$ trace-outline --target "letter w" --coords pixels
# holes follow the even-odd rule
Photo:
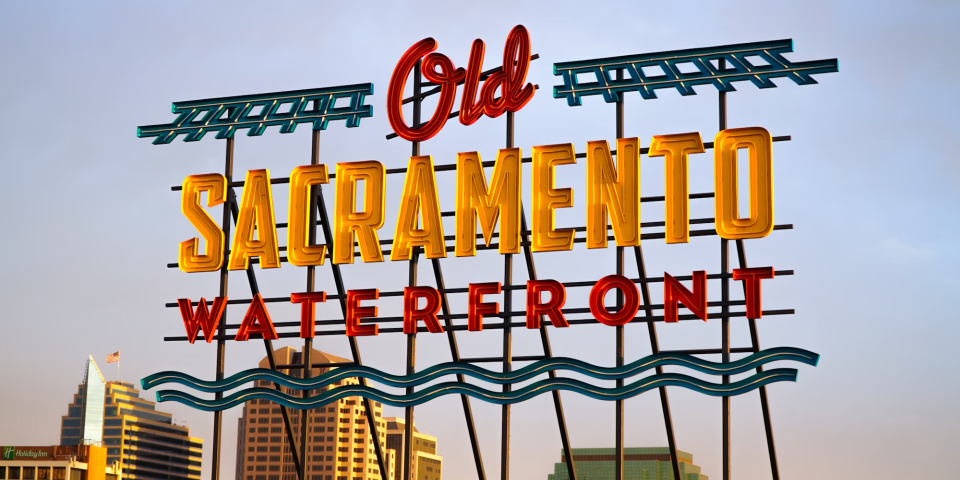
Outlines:
[[[210,344],[223,313],[226,303],[226,297],[216,297],[212,306],[212,311],[208,308],[205,298],[201,298],[195,311],[191,310],[191,301],[188,299],[178,299],[178,303],[189,342],[193,344],[196,338],[198,331],[202,329],[206,342]]]

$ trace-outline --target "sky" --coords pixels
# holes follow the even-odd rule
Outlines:
[[[959,5],[952,2],[594,2],[162,2],[3,2],[0,6],[0,104],[0,158],[7,180],[0,192],[2,266],[0,360],[0,445],[57,444],[61,417],[82,379],[84,360],[92,354],[108,380],[134,381],[167,369],[213,378],[215,346],[162,341],[183,333],[179,314],[163,304],[182,298],[215,297],[217,273],[187,274],[165,266],[176,259],[179,241],[195,236],[170,188],[188,175],[222,171],[225,143],[209,135],[200,142],[156,146],[135,136],[136,126],[172,122],[172,101],[374,82],[373,115],[351,130],[337,121],[321,134],[321,163],[379,160],[389,168],[405,166],[411,149],[402,139],[387,140],[386,91],[394,64],[408,47],[429,35],[457,66],[466,66],[471,41],[479,37],[488,45],[484,68],[499,66],[504,38],[515,25],[526,25],[539,59],[531,64],[528,80],[542,87],[516,118],[516,142],[526,157],[534,145],[572,143],[580,153],[591,140],[615,141],[614,107],[593,96],[576,108],[551,97],[552,63],[687,48],[793,38],[793,61],[839,58],[839,72],[817,76],[818,85],[800,86],[781,78],[773,90],[740,83],[728,97],[729,127],[759,126],[793,141],[776,143],[773,150],[776,222],[795,226],[745,243],[749,264],[797,272],[764,282],[764,308],[796,310],[796,314],[758,320],[761,347],[794,346],[821,354],[817,368],[801,366],[798,381],[767,388],[782,478],[953,478],[959,469],[949,461],[960,447],[960,376],[956,354],[960,330],[951,301],[959,296],[960,160],[950,145],[960,132],[956,89]],[[717,92],[703,85],[694,97],[660,89],[658,100],[625,96],[625,132],[647,146],[653,135],[698,131],[707,142],[717,134]],[[513,407],[511,473],[515,479],[546,478],[560,458],[560,440],[549,395]],[[673,387],[669,390],[678,444],[710,478],[721,478],[720,400]],[[449,395],[416,409],[417,428],[437,437],[447,479],[476,478],[459,400]],[[268,167],[275,178],[309,162],[310,131],[303,125],[293,134],[237,135],[235,172]],[[757,393],[732,399],[732,472],[737,479],[771,478]],[[488,161],[504,146],[504,117],[464,126],[454,121],[420,148],[438,164],[454,164],[457,152],[477,151]],[[648,239],[644,246],[649,275],[719,269],[718,237],[698,237],[681,246]],[[573,448],[614,447],[614,405],[564,392],[564,406]],[[536,255],[540,278],[593,280],[614,272],[613,249],[587,251],[580,243],[571,252]],[[549,330],[555,354],[613,366],[614,329],[601,325]],[[666,446],[658,395],[651,392],[626,401],[626,447]],[[718,348],[720,320],[657,325],[662,349]],[[347,287],[398,290],[408,278],[405,262],[345,266]],[[500,278],[500,255],[488,251],[477,258],[443,260],[448,287]],[[364,364],[402,374],[406,341],[401,334],[359,339]],[[492,479],[499,470],[499,407],[473,400],[486,470]],[[556,212],[558,226],[584,224],[583,162],[558,169],[557,186],[574,188],[575,207]],[[264,296],[284,296],[303,289],[305,270],[285,264],[280,270],[256,271]],[[205,441],[204,478],[209,478],[212,415],[166,402],[158,405]],[[254,366],[265,354],[262,341],[230,342],[226,354],[228,375]],[[489,331],[458,335],[463,356],[499,355],[501,334]],[[450,360],[445,336],[419,335],[418,368]],[[690,192],[711,191],[713,178],[710,153],[690,157]],[[225,412],[222,478],[232,478],[238,407]],[[663,195],[663,160],[641,159],[642,195]],[[627,362],[650,354],[647,328],[632,324],[626,327]],[[386,223],[380,238],[391,238],[403,178],[388,179]],[[514,355],[540,355],[539,335],[521,330],[514,335]],[[335,355],[350,356],[344,336],[321,337],[315,347]],[[453,176],[440,174],[441,209],[453,207]],[[287,188],[277,184],[273,192],[278,222],[286,219]],[[250,298],[242,272],[231,275],[230,298]],[[270,305],[274,321],[297,320],[295,305]],[[750,344],[745,320],[733,320],[733,347]],[[642,221],[663,220],[662,204],[643,204]],[[691,217],[712,216],[712,201],[694,200]],[[329,267],[318,268],[319,288],[334,291]],[[117,349],[123,353],[119,373],[102,359]],[[382,300],[381,315],[396,314],[398,303]],[[570,292],[568,305],[584,301],[585,292]],[[628,276],[637,276],[633,255],[627,253]],[[320,318],[339,318],[336,308],[321,309]],[[419,277],[429,284],[432,273],[423,261]],[[227,317],[236,324],[243,309],[231,308]],[[719,282],[710,282],[711,300],[719,294]],[[526,280],[520,262],[514,281]],[[292,338],[274,346],[302,344]],[[464,298],[450,301],[462,311]]]

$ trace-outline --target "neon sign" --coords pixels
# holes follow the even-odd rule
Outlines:
[[[337,178],[334,218],[335,243],[331,258],[335,264],[353,263],[356,255],[365,263],[385,261],[378,234],[384,223],[386,187],[384,165],[377,161],[338,163],[336,175],[328,175],[326,165],[297,166],[290,175],[289,224],[287,231],[287,260],[295,266],[323,265],[327,256],[326,245],[307,245],[307,224],[310,187]],[[769,235],[774,226],[772,183],[772,138],[764,128],[755,127],[725,130],[717,134],[714,146],[717,234],[726,239],[760,238]],[[499,149],[491,179],[487,181],[477,151],[457,154],[456,232],[453,250],[458,257],[476,256],[476,223],[480,223],[485,245],[489,246],[499,221],[499,253],[507,254],[520,252],[521,149]],[[617,166],[606,141],[592,141],[587,143],[586,178],[587,248],[608,248],[607,231],[612,226],[616,246],[637,246],[640,240],[639,138],[617,139]],[[424,248],[426,258],[445,258],[447,254],[432,156],[417,156],[409,160],[390,257],[390,261],[407,261],[414,246]],[[574,230],[554,228],[553,219],[555,209],[572,207],[572,188],[555,188],[554,175],[557,167],[577,163],[573,144],[533,146],[531,250],[535,252],[573,250]],[[252,258],[258,258],[260,268],[281,268],[268,169],[247,171],[236,232],[227,262],[230,270],[246,270]],[[182,211],[203,238],[207,250],[198,252],[199,237],[181,242],[179,268],[186,272],[216,271],[222,267],[225,235],[200,205],[200,194],[206,191],[208,208],[224,203],[227,180],[222,174],[189,175],[182,184]],[[668,194],[666,198],[667,243],[689,242],[687,157],[704,150],[698,133],[689,134],[654,136],[648,155],[666,157]],[[748,149],[750,161],[750,216],[741,217],[738,209],[737,150]],[[353,210],[361,197],[365,210]],[[356,191],[360,180],[365,185],[362,192]]]
[[[219,363],[217,381],[202,380],[180,372],[161,372],[141,380],[145,389],[172,383],[217,395],[212,400],[173,390],[158,391],[158,401],[176,401],[202,410],[219,411],[253,399],[269,400],[293,409],[308,409],[352,396],[364,397],[372,436],[377,437],[370,400],[409,409],[443,395],[459,394],[475,441],[468,397],[506,406],[549,392],[554,396],[569,475],[574,472],[558,391],[569,391],[617,403],[655,388],[660,390],[676,476],[679,472],[665,387],[674,386],[725,398],[764,388],[773,382],[796,381],[797,369],[762,369],[770,361],[790,361],[816,366],[819,355],[789,346],[761,350],[755,336],[755,319],[792,310],[763,311],[762,281],[794,273],[768,266],[747,268],[741,240],[761,238],[789,225],[774,224],[773,181],[773,143],[790,137],[774,137],[763,127],[727,128],[724,114],[713,142],[704,142],[699,132],[653,135],[647,148],[638,137],[623,136],[620,109],[614,150],[607,139],[588,141],[580,154],[573,143],[530,146],[528,156],[512,144],[512,117],[529,103],[537,87],[525,81],[532,61],[530,35],[519,25],[505,39],[501,67],[482,73],[485,43],[475,39],[465,68],[457,68],[430,37],[414,44],[400,58],[393,71],[386,100],[387,117],[395,135],[416,143],[405,169],[387,169],[381,161],[345,162],[329,167],[318,160],[318,136],[331,120],[344,120],[349,128],[373,113],[363,100],[374,91],[370,84],[174,103],[175,122],[138,128],[138,135],[166,145],[182,134],[187,142],[200,140],[207,131],[231,142],[237,129],[247,128],[249,137],[261,135],[266,127],[278,125],[288,134],[301,122],[314,125],[312,164],[295,167],[287,178],[274,178],[266,168],[247,170],[243,182],[232,179],[232,143],[228,143],[227,173],[188,175],[181,184],[181,210],[198,235],[180,243],[177,263],[168,266],[190,273],[221,271],[221,294],[195,301],[185,298],[167,306],[178,308],[186,336],[166,340],[217,343],[221,353],[231,329],[235,342],[261,338],[270,353],[272,339],[303,338],[306,347],[320,335],[344,335],[350,342],[355,361],[312,378],[267,369],[249,369],[225,379]],[[638,92],[643,99],[656,98],[656,89],[675,88],[683,95],[695,95],[694,85],[714,85],[724,100],[734,81],[749,81],[761,88],[777,87],[770,79],[785,76],[800,85],[816,84],[811,75],[838,71],[836,60],[790,62],[781,55],[792,50],[791,40],[775,41],[557,63],[552,68],[564,84],[554,87],[554,96],[575,107],[592,94],[622,106],[624,92]],[[437,166],[431,156],[419,155],[419,143],[434,137],[454,115],[463,126],[508,113],[508,144],[484,163],[479,152],[463,152]],[[666,244],[686,243],[704,234],[721,237],[721,271],[648,277],[640,241],[663,238]],[[617,273],[582,282],[537,278],[532,254],[573,251],[577,242],[589,249],[609,249],[611,241],[617,248]],[[552,356],[546,327],[564,328],[597,323],[617,329],[617,364],[613,367],[592,365],[577,359]],[[227,272],[245,269],[252,280],[256,269],[279,269],[283,263],[308,268],[308,291],[266,299],[251,279],[252,298],[227,300]],[[725,345],[720,349],[663,352],[656,341],[655,322],[722,320]],[[444,286],[438,260],[448,257],[476,257],[481,250],[495,250],[504,258],[504,282],[469,283],[456,289]],[[410,263],[410,283],[400,291],[345,288],[340,265],[385,262],[385,257]],[[407,374],[398,376],[360,364],[357,337],[402,332],[408,340]],[[504,330],[503,371],[492,371],[473,364],[490,359],[462,359],[453,333]],[[454,361],[414,369],[416,334],[447,334]],[[513,371],[509,332],[514,326],[540,331],[545,355],[523,359],[532,363]],[[642,322],[650,328],[652,355],[624,363],[623,327]],[[689,192],[690,156],[713,150],[713,192]],[[392,239],[380,240],[386,217],[386,175],[405,174]],[[663,164],[665,191],[663,197],[641,197],[640,168],[642,156]],[[730,360],[728,320],[743,316],[750,322],[753,346],[740,359]],[[585,226],[569,228],[554,223],[556,210],[573,207],[573,188],[585,188]],[[401,108],[438,94],[437,107],[427,122],[408,126]],[[274,322],[266,306],[272,301],[300,304],[299,322]],[[272,184],[289,183],[287,223],[276,222]],[[337,291],[314,291],[313,272],[326,264],[333,272]],[[416,284],[417,258],[431,259],[438,287]],[[664,222],[641,222],[641,203],[663,201]],[[714,198],[713,218],[690,218],[690,200]],[[439,172],[454,172],[456,189],[452,198],[440,198],[437,187]],[[378,299],[403,296],[401,316],[380,316]],[[331,300],[339,301],[343,318],[317,320],[316,306]],[[584,185],[558,186],[556,179],[560,170],[582,168]],[[529,278],[518,285],[512,282],[512,255],[524,254]],[[662,372],[666,365],[724,377],[721,384],[683,374]],[[585,309],[566,304],[570,288],[589,288]],[[226,324],[227,303],[248,304],[240,324]],[[611,389],[556,375],[566,371],[618,384]],[[638,279],[624,274],[623,252],[629,247],[636,254]],[[738,151],[748,153],[748,185],[739,185]],[[447,295],[466,294],[465,313],[452,313]],[[737,242],[739,268],[729,268],[727,241]],[[255,379],[273,382],[274,389],[254,387],[223,395]],[[662,305],[651,304],[650,283],[662,283]],[[722,281],[721,301],[708,298],[708,282]],[[730,300],[729,281],[742,283],[743,301]],[[513,309],[512,294],[525,291],[525,311]],[[407,391],[399,395],[367,385],[367,380]],[[332,183],[334,203],[328,210],[321,190]],[[224,221],[219,225],[207,211],[222,204]],[[466,377],[500,386],[498,392],[464,381]],[[403,98],[411,72],[417,85],[413,97]],[[739,210],[742,189],[749,190],[749,212]],[[453,235],[446,235],[442,217],[454,217]],[[721,363],[698,358],[702,354],[723,354]],[[652,370],[656,373],[624,385],[624,380]],[[358,384],[331,387],[345,378],[358,378]],[[513,384],[534,380],[539,374],[550,377],[513,389]],[[641,233],[650,226],[664,227],[663,233]],[[690,225],[712,223],[712,228],[692,231]],[[380,446],[375,447],[379,465],[386,472]],[[350,99],[349,106],[334,107],[340,97]],[[289,421],[284,420],[289,442],[294,443]],[[731,382],[729,376],[747,373],[751,376]],[[649,68],[659,68],[664,75],[648,75]],[[421,93],[421,75],[431,89]],[[456,374],[457,381],[432,382]],[[318,240],[317,224],[322,225],[324,241]],[[524,178],[524,163],[530,163],[529,179]],[[460,86],[460,110],[453,112]],[[508,422],[502,440],[510,443]],[[529,226],[523,203],[529,202]],[[524,199],[524,184],[532,193]]]

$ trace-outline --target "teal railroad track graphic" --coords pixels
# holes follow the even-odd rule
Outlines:
[[[144,390],[170,383],[179,384],[206,393],[223,392],[238,388],[257,380],[268,380],[294,390],[321,389],[347,378],[363,378],[391,387],[416,387],[435,381],[445,376],[460,374],[482,381],[499,385],[521,383],[552,371],[567,371],[600,380],[616,380],[629,378],[661,366],[685,367],[700,373],[715,375],[734,375],[744,373],[771,362],[789,360],[816,367],[820,355],[805,350],[789,347],[777,347],[755,353],[736,361],[724,363],[712,362],[688,354],[665,353],[648,356],[620,367],[599,367],[580,360],[559,357],[541,360],[520,369],[505,373],[488,370],[469,363],[451,362],[436,365],[411,375],[393,375],[368,366],[352,365],[336,368],[319,376],[308,379],[297,378],[269,369],[252,369],[241,372],[219,381],[204,381],[180,372],[159,372],[141,380]],[[462,394],[493,404],[513,404],[555,390],[575,392],[595,399],[610,400],[626,399],[661,386],[678,386],[712,396],[730,396],[739,395],[771,383],[796,380],[797,369],[778,368],[765,371],[726,385],[711,382],[680,373],[655,374],[619,388],[605,388],[570,378],[556,378],[541,380],[509,392],[495,392],[469,383],[447,382],[431,385],[409,395],[398,395],[368,386],[354,385],[339,386],[306,400],[267,388],[248,388],[215,400],[207,400],[176,390],[162,390],[157,393],[158,402],[176,401],[201,410],[213,411],[227,409],[252,399],[268,399],[294,409],[311,408],[351,396],[362,396],[393,406],[409,406],[422,404],[443,395]]]

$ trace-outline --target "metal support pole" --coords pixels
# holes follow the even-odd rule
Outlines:
[[[674,480],[681,480],[676,442],[669,403],[668,394],[666,387],[660,386],[659,390],[664,421],[670,454]],[[644,312],[645,317],[653,317],[653,312],[649,307],[652,303],[650,297],[648,282],[639,282]],[[654,321],[647,322],[652,354],[660,353],[659,342]],[[641,245],[634,248],[639,278],[643,279],[647,278],[645,264]],[[662,366],[656,366],[656,373],[661,376],[664,372]]]
[[[301,409],[300,469],[298,473],[300,480],[307,480],[307,461],[308,430],[309,409]],[[310,205],[308,213],[309,237],[309,245],[316,245],[316,233],[317,199],[318,191],[316,187],[311,187],[310,198]],[[309,379],[312,375],[312,338],[305,338],[303,352],[301,356],[302,370],[302,379]],[[320,130],[313,130],[311,140],[311,165],[319,165],[319,152]],[[306,292],[315,292],[315,265],[307,266]],[[310,390],[305,388],[302,392],[302,398],[307,399],[310,395]]]
[[[405,411],[405,423],[402,468],[402,480],[415,480],[415,474],[411,467],[413,455],[414,431],[414,406],[406,406]],[[414,68],[413,94],[416,99],[413,103],[413,123],[415,127],[420,126],[422,99],[418,97],[421,93],[421,62],[419,59]],[[415,374],[416,346],[416,329],[414,332],[407,335],[406,375],[411,375]],[[409,286],[417,286],[417,269],[419,254],[419,247],[414,247],[409,265]],[[411,156],[420,156],[420,142],[412,142],[412,149]],[[411,396],[414,392],[414,387],[406,387],[406,394]]]
[[[222,434],[222,412],[217,410],[214,414],[214,425],[212,445],[212,463],[211,480],[219,480]],[[216,366],[216,381],[224,379],[226,328],[226,306],[224,306],[223,319],[219,325],[217,337]],[[228,185],[232,180],[233,174],[234,138],[229,136],[226,140],[226,146],[224,176]],[[228,268],[229,258],[228,250],[224,248],[224,258],[220,273],[220,282],[219,297],[227,297],[229,274]],[[229,204],[224,204],[223,208],[222,225],[226,245],[230,245],[231,221],[231,210]],[[220,400],[223,396],[222,391],[215,393],[215,399]],[[232,201],[232,196],[228,195],[228,202]]]
[[[730,396],[725,396],[720,398],[722,403],[722,449],[723,459],[722,476],[723,480],[731,480],[731,456],[730,407]],[[722,321],[722,361],[727,364],[730,360],[729,317],[723,316]],[[721,274],[729,274],[729,250],[728,239],[721,239]],[[719,96],[719,131],[725,130],[727,121],[726,114],[726,92],[720,91]],[[726,315],[729,311],[729,278],[725,276],[722,279],[722,313]],[[718,62],[719,69],[724,71],[726,64],[725,59],[721,58]],[[724,375],[721,380],[724,385],[729,384],[730,380],[729,375]]]
[[[292,428],[292,423],[289,413],[289,409],[281,405],[280,409],[285,429],[286,439],[290,446],[291,458],[298,475],[300,471],[300,464],[299,457],[296,447],[296,440]],[[251,263],[245,271],[252,296],[256,295],[259,291],[258,283]],[[274,356],[274,351],[271,340],[264,338],[264,344],[270,370],[277,370],[277,365]],[[234,191],[231,187],[228,191],[228,199],[235,224],[238,220],[239,212]],[[276,391],[281,392],[282,388],[278,383],[274,382],[271,384]]]
[[[776,452],[767,394],[765,386],[758,388],[760,397],[762,414],[765,430],[768,450],[771,467],[771,472],[773,480],[779,480],[780,477]],[[756,353],[760,351],[756,320],[748,318],[748,322],[752,345],[752,352]],[[737,249],[739,268],[748,268],[743,239],[739,239],[735,243]],[[758,366],[756,370],[759,373],[763,372],[763,366]],[[746,284],[744,280],[743,284],[744,294],[746,296]]]
[[[577,480],[574,457],[571,448],[561,399],[559,391],[552,391],[552,395],[554,402],[565,463],[569,480]],[[534,280],[538,279],[529,239],[526,233],[528,231],[524,212],[521,204],[521,219],[522,245],[529,280]],[[552,358],[552,349],[543,316],[541,314],[541,322],[540,333],[542,346],[545,358]],[[556,372],[552,370],[547,373],[550,379],[556,378]]]
[[[615,400],[615,465],[614,480],[624,480],[624,400]],[[616,331],[615,359],[616,367],[624,366],[625,349],[624,326],[620,325],[615,327]],[[620,94],[616,104],[616,139],[624,138],[624,106],[623,93]],[[616,245],[616,275],[624,276],[624,248]],[[618,289],[616,297],[616,305],[618,310],[623,307],[624,296]],[[619,68],[616,72],[616,80],[622,80],[623,70]],[[615,384],[619,388],[624,386],[624,379],[618,379]]]
[[[439,258],[431,259],[437,287],[441,294],[443,314],[448,317],[444,319],[447,336],[451,352],[451,357],[453,362],[461,361],[455,333],[451,328],[453,324],[449,316],[451,314],[448,301],[447,294],[443,291],[446,289]],[[460,395],[472,451],[479,480],[487,480],[481,454],[469,397],[465,395]],[[465,383],[465,376],[459,373],[456,380],[461,383]]]
[[[377,425],[378,420],[375,415],[373,402],[368,398],[363,398],[366,420],[370,427],[370,435],[373,440],[375,454],[379,470],[384,477],[387,472],[383,449],[380,443],[379,431]],[[322,193],[322,186],[316,185],[317,193],[316,198],[321,225],[328,251],[333,252],[333,238],[330,227],[330,223]],[[342,313],[346,319],[346,291],[340,265],[333,263],[331,256],[331,267]],[[347,337],[354,363],[358,366],[362,364],[358,343],[356,337]],[[367,381],[364,377],[359,379],[361,385],[367,385]]]
[[[503,287],[504,315],[502,371],[506,373],[512,371],[512,330],[510,313],[512,313],[512,289],[508,288],[512,285],[513,263],[513,254],[505,254],[504,259],[504,276]],[[511,409],[509,403],[502,405],[501,430],[501,480],[509,480],[510,454],[510,420]],[[506,148],[513,148],[514,142],[514,112],[508,111],[506,117]],[[501,389],[505,393],[511,391],[511,385],[505,383]]]
[[[405,409],[405,431],[403,448],[404,450],[404,479],[409,480],[416,480],[416,473],[412,469],[414,434],[414,406],[407,406]],[[416,373],[415,365],[416,361],[416,332],[407,335],[407,352],[406,375],[410,376]],[[419,247],[414,247],[409,265],[408,282],[410,286],[416,286],[417,282],[417,269],[419,254]],[[414,387],[406,387],[406,393],[408,396],[414,393]]]
[[[232,223],[236,221],[239,213],[234,188],[228,188],[227,201],[224,205],[222,228],[225,234],[225,244],[230,246],[230,234]],[[219,479],[220,458],[222,439],[222,412],[215,412],[213,443],[213,467],[212,479]],[[222,321],[219,325],[217,359],[217,379],[222,381],[225,359],[226,322]],[[299,474],[300,468],[299,458],[295,450],[295,442],[287,409],[281,406],[281,410],[284,422],[288,442],[291,446],[291,457]],[[228,183],[232,181],[234,145],[234,137],[227,138],[225,176]],[[220,296],[227,297],[228,291],[228,272],[229,254],[225,251],[224,263],[221,269]],[[246,272],[252,296],[259,292],[252,265],[248,265]],[[271,340],[264,340],[268,359],[271,369],[276,369]],[[273,383],[274,388],[280,392],[281,388],[277,383]],[[222,398],[222,393],[217,392],[215,398]],[[227,310],[224,310],[224,318]]]

